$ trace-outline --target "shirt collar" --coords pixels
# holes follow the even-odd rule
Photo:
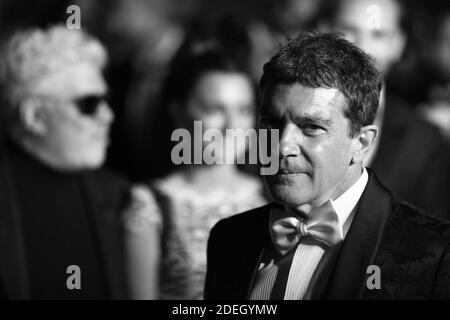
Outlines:
[[[348,189],[341,196],[334,200],[330,200],[338,216],[340,225],[342,227],[356,206],[367,184],[369,176],[365,167],[363,167],[363,172],[358,180]]]
[[[363,167],[363,171],[361,175],[355,183],[340,196],[337,199],[333,200],[330,199],[332,205],[337,215],[339,220],[339,224],[342,229],[345,223],[356,206],[367,184],[369,176],[365,167]],[[284,206],[284,210],[286,213],[297,214],[295,210],[287,206]]]

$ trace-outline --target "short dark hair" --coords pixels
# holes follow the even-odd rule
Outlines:
[[[335,33],[325,33],[309,32],[301,35],[296,39],[291,41],[281,48],[264,67],[264,72],[260,82],[260,87],[263,91],[268,85],[289,84],[297,83],[314,88],[334,88],[340,90],[347,100],[348,104],[344,111],[344,116],[349,119],[350,127],[350,135],[353,136],[359,132],[362,126],[372,124],[375,118],[379,102],[379,97],[382,84],[380,74],[375,67],[372,59],[360,49],[343,38],[341,34]]]

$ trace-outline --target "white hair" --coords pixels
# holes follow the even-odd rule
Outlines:
[[[101,43],[84,32],[80,30],[70,30],[61,24],[44,29],[40,29],[36,28],[15,33],[6,44],[0,57],[0,94],[3,95],[2,103],[7,105],[0,105],[2,112],[7,114],[11,113],[24,97],[29,94],[30,85],[41,79],[47,75],[66,66],[81,62],[88,62],[103,69],[107,61],[107,54],[105,49]]]

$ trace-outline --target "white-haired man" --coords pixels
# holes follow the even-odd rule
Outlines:
[[[129,187],[126,182],[107,171],[99,169],[104,161],[108,142],[109,128],[114,116],[106,101],[107,86],[102,75],[102,69],[106,62],[106,52],[100,43],[81,31],[69,30],[62,26],[55,26],[45,30],[35,29],[14,34],[5,46],[1,59],[0,86],[1,98],[0,109],[6,136],[0,155],[0,293],[0,298],[15,299],[105,299],[126,297],[126,287],[123,264],[123,248],[120,213],[129,197]]]

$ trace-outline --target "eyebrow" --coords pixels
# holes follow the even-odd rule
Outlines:
[[[332,125],[332,120],[325,118],[319,114],[307,114],[305,115],[301,115],[293,118],[292,120],[301,124],[306,124],[311,123],[319,125],[326,127],[331,127]],[[260,114],[260,118],[281,118],[276,114],[275,113],[268,111],[270,112],[261,112]]]
[[[308,115],[304,115],[297,117],[296,116],[293,120],[302,123],[300,124],[312,123],[321,125],[327,127],[331,127],[332,123],[332,121],[321,116],[322,115],[312,114],[306,114]]]

